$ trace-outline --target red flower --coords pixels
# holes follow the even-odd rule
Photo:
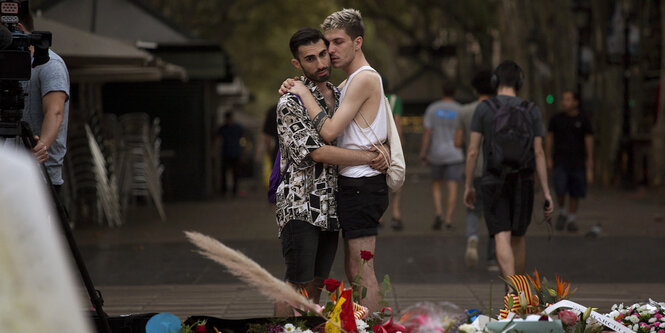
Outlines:
[[[361,258],[366,261],[367,261],[371,260],[374,256],[370,251],[361,251]]]
[[[207,333],[206,326],[204,325],[197,325],[194,330],[195,333]]]
[[[331,293],[335,292],[339,287],[341,284],[341,282],[340,281],[328,278],[324,281],[324,285],[325,285],[327,291]]]

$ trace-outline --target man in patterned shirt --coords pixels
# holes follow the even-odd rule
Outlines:
[[[369,165],[377,169],[386,169],[385,160],[375,152],[345,149],[326,144],[314,127],[300,99],[293,94],[285,94],[280,98],[277,110],[277,125],[281,155],[280,168],[285,175],[277,190],[276,215],[286,266],[285,280],[296,288],[305,290],[312,301],[318,303],[324,279],[328,277],[337,249],[339,230],[335,197],[337,189],[337,165]],[[321,108],[331,116],[339,105],[339,92],[335,86],[327,82],[332,64],[327,50],[328,44],[320,31],[312,28],[303,28],[295,33],[290,40],[290,48],[293,54],[292,64],[303,73],[301,79],[312,93]],[[277,302],[275,306],[275,316],[290,316],[294,313],[288,304]]]

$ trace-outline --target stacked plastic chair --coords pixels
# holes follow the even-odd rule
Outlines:
[[[126,211],[130,204],[135,204],[138,198],[142,198],[153,203],[161,219],[166,221],[166,216],[163,208],[161,178],[163,167],[159,161],[159,154],[161,142],[159,138],[160,129],[158,117],[151,121],[148,115],[144,113],[129,113],[119,117],[120,126],[122,130],[123,148],[120,159],[122,163],[120,167],[118,180],[122,210]]]

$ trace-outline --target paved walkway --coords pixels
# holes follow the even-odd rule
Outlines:
[[[277,277],[283,275],[284,269],[272,209],[265,199],[265,190],[253,182],[245,182],[246,196],[238,199],[215,198],[204,202],[171,203],[166,205],[167,221],[161,222],[155,210],[149,205],[133,208],[124,225],[118,228],[84,225],[76,227],[75,236],[96,287],[102,291],[106,301],[105,310],[112,315],[149,312],[171,312],[183,318],[192,315],[208,315],[223,318],[241,318],[271,316],[272,304],[253,288],[241,283],[218,265],[198,255],[184,237],[183,230],[194,230],[207,234],[248,255]],[[542,223],[542,213],[536,212],[527,237],[528,257],[527,270],[537,269],[551,280],[557,273],[578,289],[571,300],[607,311],[613,303],[641,301],[648,299],[665,300],[665,201],[665,193],[631,192],[594,188],[583,202],[578,217],[582,231],[575,234],[551,231]],[[454,216],[455,229],[451,231],[432,231],[433,212],[425,170],[411,168],[403,194],[403,217],[406,229],[398,232],[385,227],[380,231],[375,259],[379,280],[386,274],[390,275],[393,290],[388,299],[397,312],[419,301],[451,302],[462,308],[478,308],[488,311],[492,299],[493,313],[497,311],[504,290],[495,272],[487,272],[485,265],[486,242],[480,241],[481,262],[478,267],[468,269],[464,262],[464,210],[460,201]],[[341,249],[331,274],[333,278],[344,279]],[[598,222],[604,230],[597,239],[587,239],[582,235]],[[542,198],[537,198],[536,207],[542,207]],[[383,220],[390,221],[388,212]]]

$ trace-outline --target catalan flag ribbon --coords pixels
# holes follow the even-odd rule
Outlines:
[[[506,319],[510,312],[520,313],[524,307],[526,313],[534,313],[537,311],[535,307],[538,305],[538,298],[532,294],[527,277],[523,275],[513,275],[508,277],[508,279],[516,289],[517,295],[513,294],[509,294],[504,297],[504,303],[505,309],[500,310],[500,319]]]
[[[354,304],[352,300],[352,289],[347,289],[342,292],[333,309],[330,315],[330,318],[325,327],[327,333],[339,333],[342,331],[338,328],[341,327],[348,332],[357,332],[357,328],[355,323],[354,310]]]

